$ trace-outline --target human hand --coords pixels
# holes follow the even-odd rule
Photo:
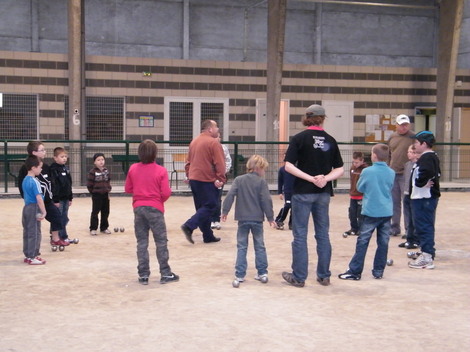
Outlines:
[[[327,182],[325,175],[317,175],[313,177],[313,182],[317,187],[322,188],[326,186]]]
[[[279,195],[280,200],[283,200],[284,198],[283,194],[282,193],[280,194]]]
[[[227,218],[227,214],[222,214],[221,216],[221,220],[222,222],[226,222]]]

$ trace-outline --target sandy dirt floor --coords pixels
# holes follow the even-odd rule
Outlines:
[[[269,262],[269,281],[266,285],[252,279],[255,274],[253,248],[250,241],[247,281],[237,289],[232,287],[236,246],[236,223],[231,212],[229,219],[217,233],[222,239],[218,244],[203,244],[201,233],[195,232],[195,245],[188,243],[178,228],[193,212],[192,197],[174,196],[166,203],[171,268],[181,277],[180,282],[160,285],[154,245],[150,246],[152,274],[149,286],[142,286],[137,281],[135,246],[131,197],[112,196],[110,222],[112,227],[124,227],[126,232],[92,237],[88,232],[91,199],[84,197],[76,198],[70,210],[69,233],[80,240],[79,244],[70,246],[63,252],[52,252],[45,235],[41,247],[42,257],[48,261],[45,266],[29,266],[23,263],[21,217],[22,199],[0,199],[2,230],[0,234],[0,351],[38,352],[75,351],[369,351],[462,351],[470,349],[470,224],[469,215],[470,193],[447,192],[443,194],[438,207],[437,224],[437,256],[434,270],[414,270],[407,267],[407,250],[396,247],[403,240],[399,237],[390,238],[389,256],[395,263],[387,268],[383,280],[374,280],[371,274],[372,257],[376,247],[374,239],[370,243],[362,281],[342,281],[336,277],[346,269],[355,247],[355,237],[343,238],[341,233],[348,229],[347,211],[349,200],[345,193],[333,197],[330,208],[331,220],[330,234],[333,247],[331,287],[323,287],[315,282],[316,253],[313,236],[309,237],[310,257],[310,275],[303,289],[287,285],[281,277],[281,271],[290,271],[292,232],[272,229],[265,222],[265,240]],[[283,203],[273,195],[275,213]],[[43,232],[47,233],[48,223],[43,223]]]

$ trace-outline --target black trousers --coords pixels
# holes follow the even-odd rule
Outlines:
[[[98,193],[92,193],[92,209],[90,221],[90,230],[97,230],[99,221],[98,214],[101,213],[100,231],[104,231],[104,230],[108,229],[109,225],[108,219],[110,211],[109,193],[100,194]]]

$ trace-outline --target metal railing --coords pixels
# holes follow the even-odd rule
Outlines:
[[[43,142],[47,151],[45,162],[49,164],[53,162],[53,149],[58,146],[65,147],[69,155],[69,165],[74,183],[74,187],[85,187],[88,172],[93,166],[92,156],[98,152],[104,153],[106,157],[106,166],[111,172],[113,186],[124,186],[127,168],[136,161],[137,149],[140,141],[124,141],[110,140],[104,141],[74,140],[70,141],[60,140],[47,140]],[[272,185],[277,185],[277,173],[279,168],[283,163],[284,154],[289,142],[241,142],[223,141],[229,148],[232,158],[232,169],[228,176],[228,184],[237,176],[245,173],[246,162],[251,155],[260,154],[268,160],[269,165],[266,175],[267,182]],[[441,160],[442,181],[462,183],[470,181],[470,143],[437,143],[434,148]],[[6,194],[17,186],[17,175],[26,154],[26,146],[29,141],[23,140],[2,140],[0,144],[0,181]],[[181,170],[183,165],[176,165],[172,158],[173,154],[182,154],[187,153],[189,141],[174,142],[166,141],[156,141],[158,148],[157,162],[168,170],[169,175],[176,169]],[[376,143],[339,143],[346,170],[351,166],[353,151],[362,151],[369,159],[371,147]],[[349,185],[349,172],[345,173],[337,182],[338,185]],[[182,184],[185,175],[179,175],[178,182]]]

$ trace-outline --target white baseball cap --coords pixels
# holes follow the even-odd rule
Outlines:
[[[410,124],[410,120],[408,116],[403,114],[401,114],[396,117],[396,124],[401,125],[405,123],[406,123]]]

